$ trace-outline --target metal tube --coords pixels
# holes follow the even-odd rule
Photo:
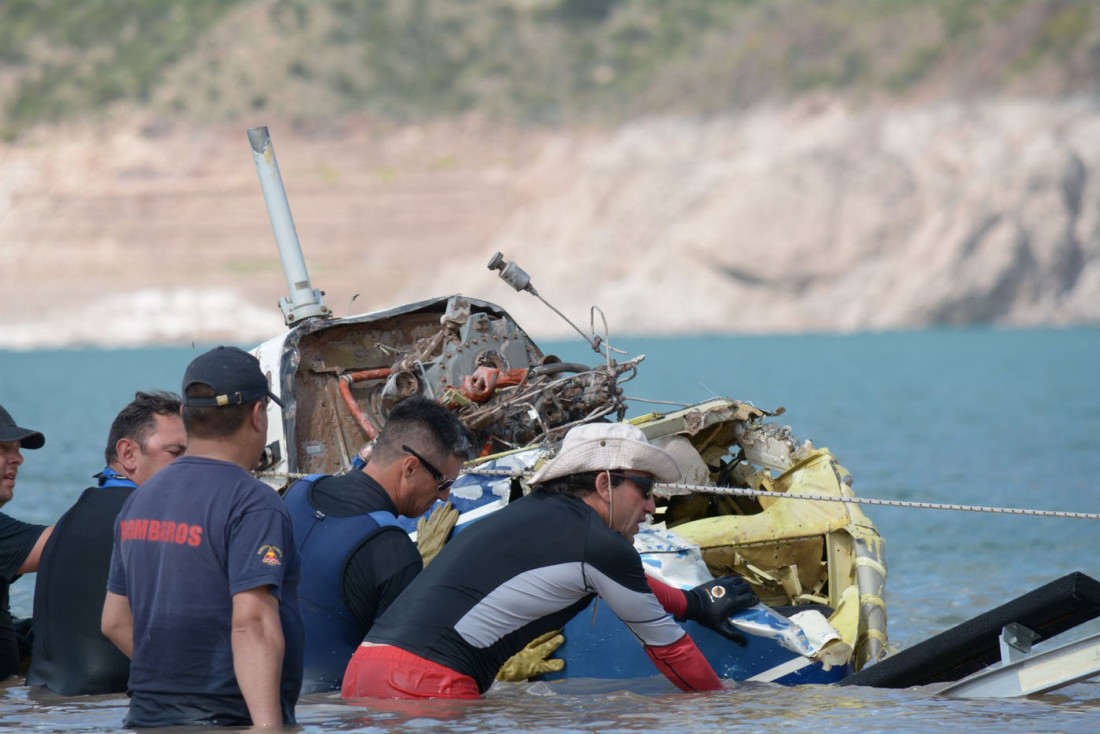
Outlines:
[[[312,288],[286,194],[267,126],[248,129],[247,133],[252,149],[253,156],[279,253],[289,292],[289,298],[280,298],[279,305],[287,325],[291,326],[307,318],[316,316],[331,317],[331,312],[324,304],[321,292]]]

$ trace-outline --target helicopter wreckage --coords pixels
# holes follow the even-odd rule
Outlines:
[[[628,357],[570,323],[599,355],[592,365],[564,361],[543,352],[502,307],[456,294],[348,318],[334,318],[309,279],[266,128],[252,128],[249,138],[291,295],[279,301],[289,330],[253,349],[285,407],[270,405],[268,443],[259,475],[280,491],[300,476],[343,473],[359,467],[392,407],[411,395],[424,395],[449,407],[474,436],[481,451],[452,486],[450,500],[460,512],[454,532],[524,495],[534,470],[553,455],[568,428],[592,421],[629,421],[675,457],[683,472],[681,483],[656,486],[657,510],[634,538],[647,573],[671,585],[688,589],[714,576],[738,574],[750,582],[762,603],[730,618],[748,636],[744,647],[692,622],[683,623],[715,670],[723,678],[791,684],[828,683],[898,686],[999,675],[1051,664],[1030,653],[1030,637],[1017,621],[1052,635],[1100,615],[1100,584],[1088,577],[1063,579],[892,657],[887,636],[885,541],[860,508],[849,473],[828,450],[798,439],[789,427],[775,420],[782,414],[727,397],[630,417],[622,385],[636,375],[644,356]],[[563,671],[542,678],[633,678],[653,673],[647,656],[623,624],[596,600],[590,613],[580,613],[564,628]],[[1046,689],[1100,673],[1100,666],[1075,649],[1056,657],[1063,673],[1045,680]],[[524,271],[498,254],[488,263],[511,287],[542,299]],[[983,683],[983,695],[1021,695],[1013,685]],[[1086,642],[1086,655],[1100,649],[1100,641]],[[398,518],[414,537],[415,520]],[[1071,671],[1064,661],[1081,659]],[[1002,656],[996,662],[998,631]]]

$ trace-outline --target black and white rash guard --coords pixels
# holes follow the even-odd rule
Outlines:
[[[393,645],[473,678],[482,692],[488,689],[502,664],[538,635],[560,628],[599,595],[644,645],[659,669],[683,690],[700,690],[721,687],[716,675],[691,640],[651,592],[637,551],[626,538],[607,527],[596,511],[578,498],[543,493],[537,490],[457,534],[377,621],[366,637],[366,642]]]

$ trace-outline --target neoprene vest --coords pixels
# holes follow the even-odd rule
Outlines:
[[[125,692],[131,663],[100,631],[100,622],[113,545],[114,522],[124,502],[136,486],[128,480],[112,473],[101,486],[87,489],[61,519],[43,549],[36,584],[34,599],[34,638],[32,658],[27,680],[28,685],[45,685],[55,692],[68,696]]]
[[[365,636],[366,631],[345,603],[341,591],[344,569],[350,555],[384,527],[398,525],[395,516],[385,511],[341,517],[330,516],[314,508],[309,502],[309,496],[316,481],[328,475],[316,474],[303,478],[290,487],[283,496],[292,520],[294,537],[300,553],[303,571],[299,588],[300,605],[305,626],[305,649],[302,694],[339,690],[347,664]],[[314,532],[323,526],[324,532]]]

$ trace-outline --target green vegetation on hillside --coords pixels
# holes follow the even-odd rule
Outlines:
[[[0,80],[10,76],[15,82],[15,90],[0,97],[5,130],[17,129],[43,121],[56,121],[97,110],[121,99],[146,104],[164,69],[191,51],[197,38],[222,19],[238,0],[197,0],[169,3],[158,0],[98,0],[90,3],[73,0],[11,0],[0,5]]]
[[[288,0],[8,0],[0,5],[0,123],[8,137],[33,124],[103,113],[124,104],[159,116],[221,121],[260,112],[313,121],[358,111],[399,119],[417,119],[475,111],[495,117],[532,122],[614,121],[642,113],[712,113],[822,90],[862,99],[905,96],[937,98],[1003,93],[1054,95],[1096,92],[1100,78],[1100,21],[1087,0]]]

